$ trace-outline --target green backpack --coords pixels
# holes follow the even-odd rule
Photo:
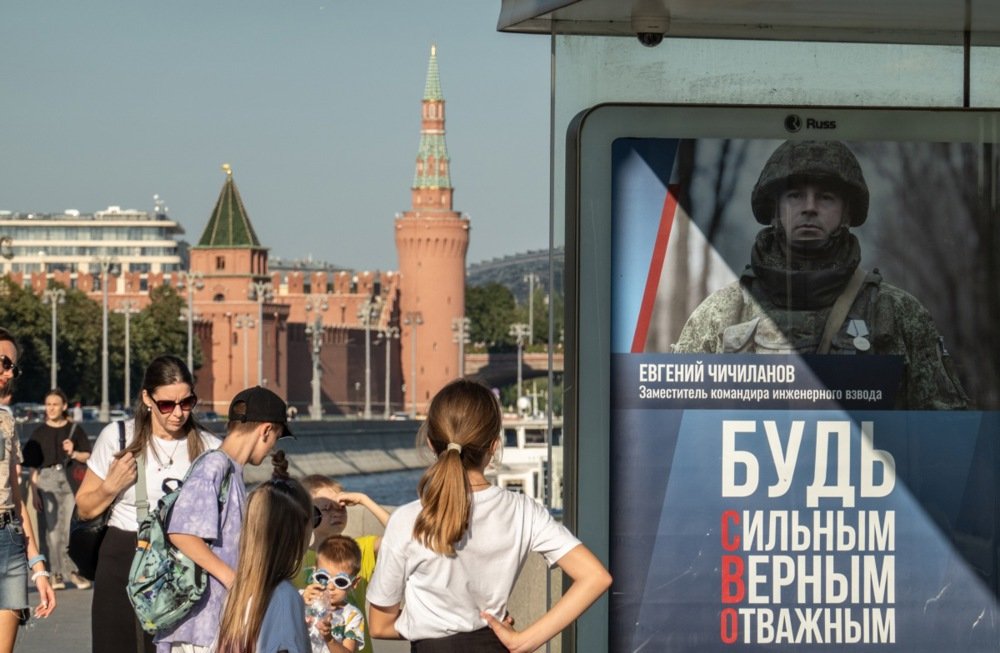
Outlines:
[[[136,551],[130,569],[126,591],[142,628],[152,634],[172,627],[184,618],[201,598],[207,587],[209,574],[202,569],[170,543],[166,528],[180,491],[180,486],[164,496],[153,510],[147,513],[148,505],[145,482],[145,460],[139,460],[136,490],[139,519]],[[233,466],[227,459],[228,464],[218,495],[220,514],[228,494]],[[210,451],[197,458],[185,475],[182,486],[201,459],[215,452]]]

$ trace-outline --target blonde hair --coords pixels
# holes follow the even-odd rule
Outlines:
[[[312,509],[311,501],[303,486],[288,476],[287,469],[288,464],[283,452],[279,450],[272,455],[274,471],[271,479],[261,484],[249,494],[240,538],[238,565],[234,582],[228,593],[221,619],[217,649],[218,653],[254,653],[264,617],[275,589],[280,582],[294,577],[298,570],[309,538]]]
[[[502,429],[502,415],[499,403],[492,391],[483,384],[465,379],[459,379],[448,384],[432,399],[426,421],[420,426],[420,438],[426,441],[437,456],[437,460],[423,475],[417,487],[422,506],[413,528],[413,537],[429,549],[447,555],[454,555],[456,545],[467,532],[471,507],[472,490],[465,470],[482,468],[499,440]]]
[[[318,490],[325,489],[335,492],[343,492],[343,486],[337,481],[325,475],[319,474],[310,474],[300,479],[299,481],[310,495],[314,495]]]

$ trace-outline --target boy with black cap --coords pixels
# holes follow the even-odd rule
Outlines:
[[[199,602],[185,618],[172,628],[156,634],[157,653],[198,653],[208,650],[216,637],[227,590],[234,580],[246,492],[243,480],[244,464],[260,465],[281,437],[292,436],[287,426],[287,406],[273,391],[257,386],[242,391],[233,398],[228,411],[227,433],[219,449],[205,453],[194,462],[173,508],[167,528],[172,543],[209,574],[208,588]]]

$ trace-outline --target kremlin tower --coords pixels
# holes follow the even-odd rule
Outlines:
[[[401,364],[406,385],[404,401],[407,409],[425,412],[430,400],[438,390],[460,374],[458,363],[459,347],[453,326],[464,317],[466,255],[469,239],[469,221],[452,208],[453,195],[445,137],[445,103],[441,91],[435,47],[432,45],[422,105],[421,136],[411,197],[412,207],[395,220],[395,233],[400,275],[400,304],[399,308]]]

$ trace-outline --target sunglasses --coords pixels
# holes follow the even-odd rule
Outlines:
[[[322,513],[319,508],[314,505],[313,504],[312,527],[313,529],[317,528],[321,524],[322,520]]]
[[[338,589],[344,590],[349,589],[354,582],[355,578],[343,572],[334,575],[323,569],[315,569],[312,574],[312,583],[318,584],[324,589],[331,583]]]
[[[12,373],[12,378],[18,378],[21,374],[21,368],[16,364],[6,355],[0,355],[0,366],[4,372],[9,371]]]
[[[179,401],[167,400],[152,400],[161,414],[171,414],[179,406],[183,412],[188,412],[192,410],[197,403],[198,399],[196,395],[192,394]]]

